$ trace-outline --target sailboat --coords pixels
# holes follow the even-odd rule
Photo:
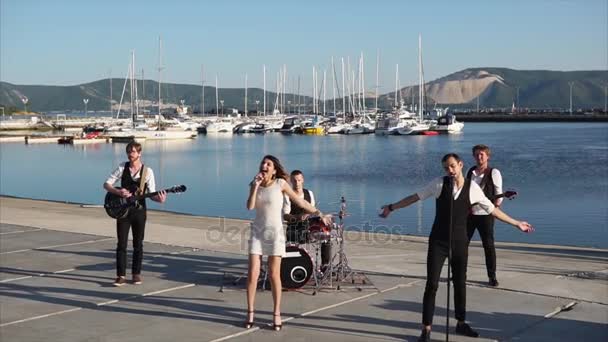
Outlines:
[[[121,97],[121,102],[119,106],[119,113],[126,88],[127,81],[130,80],[131,110],[131,127],[122,127],[116,130],[111,129],[107,131],[106,136],[112,138],[114,142],[136,140],[136,141],[155,140],[186,139],[191,139],[197,136],[196,132],[180,130],[161,130],[160,122],[162,118],[161,109],[161,99],[160,95],[161,77],[160,71],[163,69],[159,67],[159,92],[158,115],[158,126],[154,128],[149,127],[143,119],[143,115],[139,114],[138,98],[137,93],[137,81],[135,78],[135,54],[133,50],[127,76]],[[160,49],[159,51],[159,64],[160,66]],[[159,47],[162,44],[159,38]]]
[[[424,111],[424,106],[425,88],[423,72],[422,57],[422,50],[421,35],[419,35],[419,54],[418,58],[419,76],[419,84],[418,91],[419,95],[418,116],[413,119],[414,120],[409,120],[406,124],[400,127],[395,130],[396,134],[401,135],[417,135],[422,134],[430,129],[430,124],[424,121],[423,117]]]

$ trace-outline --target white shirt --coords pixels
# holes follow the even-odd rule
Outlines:
[[[291,211],[291,201],[289,197],[285,194],[284,193],[283,209],[282,207],[283,214],[289,214]],[[315,203],[315,198],[313,193],[310,189],[308,191],[310,195],[311,202],[310,202],[312,206],[315,206],[316,202]],[[304,199],[304,194],[301,195],[300,198]]]
[[[502,182],[502,178],[501,174],[499,170],[494,168],[492,171],[491,175],[495,190],[495,194],[503,194]],[[477,174],[477,170],[475,168],[472,173],[471,180],[480,185],[483,180],[485,173]],[[476,205],[472,209],[472,215],[488,215],[483,209]],[[503,197],[495,201],[499,205],[503,202]]]
[[[480,209],[484,210],[484,215],[489,215],[494,211],[495,207],[493,203],[486,197],[477,183],[471,182],[469,193],[470,204],[478,203]],[[432,181],[426,186],[424,188],[417,192],[418,197],[423,200],[432,196],[439,199],[443,186],[443,177],[438,177]],[[453,198],[456,200],[459,196],[462,188],[458,189],[456,184],[454,184],[453,193]]]
[[[123,162],[112,172],[105,182],[113,186],[115,183],[121,179],[126,162]],[[146,182],[148,186],[148,192],[155,192],[156,190],[154,173],[153,173],[152,169],[146,166]],[[131,174],[131,176],[135,182],[139,185],[140,179],[140,173],[139,171],[135,174]]]

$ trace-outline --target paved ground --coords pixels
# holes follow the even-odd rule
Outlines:
[[[245,330],[241,327],[245,317],[245,293],[243,281],[232,282],[246,271],[247,222],[158,212],[149,213],[144,259],[144,284],[116,288],[111,285],[114,275],[114,222],[99,208],[84,208],[79,205],[0,197],[0,341],[282,341],[377,341],[416,340],[420,327],[422,294],[424,286],[426,243],[425,238],[376,234],[349,233],[346,238],[347,254],[351,265],[364,275],[357,278],[357,286],[343,285],[340,290],[326,288],[314,296],[312,287],[283,293],[283,331],[277,333],[269,329],[272,316],[272,299],[269,291],[260,292],[257,300],[256,329]],[[467,297],[468,321],[481,333],[481,338],[473,339],[455,335],[451,318],[450,341],[516,340],[521,341],[608,341],[608,254],[606,250],[519,244],[498,244],[499,289],[486,287],[483,251],[477,243],[470,248]],[[438,293],[433,340],[445,340],[445,316],[446,288],[443,282]]]

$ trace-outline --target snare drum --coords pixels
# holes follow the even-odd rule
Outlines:
[[[313,217],[308,220],[309,222],[308,235],[311,242],[326,242],[331,240],[331,236],[332,228],[330,225],[326,225],[321,219],[320,217]]]
[[[305,285],[309,280],[313,272],[313,262],[306,250],[295,245],[286,245],[286,254],[281,261],[281,280],[283,288],[290,289],[298,289]]]

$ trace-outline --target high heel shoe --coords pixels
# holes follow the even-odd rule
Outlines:
[[[245,321],[244,326],[245,329],[251,329],[254,325],[253,317],[251,321]],[[255,312],[253,311],[249,311],[248,309],[247,314],[247,319],[249,318],[249,314],[251,314]]]
[[[277,324],[273,322],[273,329],[277,332],[281,331],[282,327],[282,322],[281,324]],[[273,314],[273,317],[278,317],[276,316],[280,317],[282,315],[278,314]]]

